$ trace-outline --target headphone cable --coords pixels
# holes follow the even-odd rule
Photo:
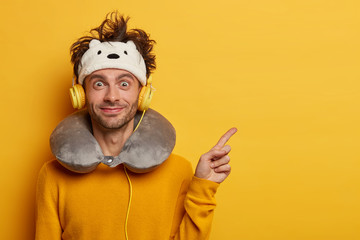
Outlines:
[[[133,132],[134,133],[138,128],[140,124],[143,119],[144,115],[146,111],[147,110],[144,110],[140,119],[140,120],[137,125]]]
[[[124,225],[125,231],[125,239],[128,240],[127,226],[128,222],[128,221],[130,210],[132,198],[132,184],[126,168],[124,164],[124,171],[126,175],[129,185],[129,200],[127,210],[125,221],[125,227]],[[133,132],[135,132],[138,128],[141,122],[142,121],[145,114],[146,110],[144,110],[138,124],[137,125]]]
[[[127,210],[125,221],[125,236],[126,240],[128,240],[127,226],[128,222],[129,215],[130,209],[132,198],[132,184],[129,176],[126,169],[125,164],[124,167],[124,171],[126,175],[127,179],[129,183],[129,201],[128,205]]]

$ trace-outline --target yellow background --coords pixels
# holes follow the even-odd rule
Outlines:
[[[1,86],[0,103],[1,162],[0,239],[13,240],[33,239],[34,227],[34,194],[37,174],[43,162],[52,158],[48,142],[49,135],[58,122],[73,111],[68,98],[68,89],[71,85],[72,69],[69,60],[69,48],[72,42],[102,21],[106,13],[116,9],[132,17],[130,26],[146,29],[157,42],[156,50],[158,67],[153,79],[157,90],[151,106],[168,118],[176,128],[178,136],[175,152],[186,157],[195,165],[200,155],[208,150],[229,127],[236,126],[240,130],[229,142],[233,149],[231,155],[233,171],[229,178],[222,184],[217,194],[218,205],[213,225],[211,240],[223,239],[268,240],[351,240],[360,239],[360,126],[360,83],[360,3],[356,0],[245,0],[224,0],[220,1],[198,0],[165,1],[73,0],[56,1],[52,0],[1,0],[0,31]]]

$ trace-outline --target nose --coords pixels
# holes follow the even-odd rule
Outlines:
[[[113,53],[114,54],[109,54],[107,57],[107,58],[112,59],[117,59],[121,57],[117,54]]]
[[[112,102],[112,103],[116,102],[120,100],[120,93],[119,89],[115,86],[113,85],[109,85],[105,95],[104,97],[104,101],[108,102]]]

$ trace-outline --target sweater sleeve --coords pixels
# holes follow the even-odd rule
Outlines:
[[[49,163],[45,163],[40,172],[38,177],[36,193],[36,233],[35,240],[60,240],[62,231],[61,228],[58,213],[58,194],[57,190],[48,168]]]
[[[215,194],[219,184],[214,182],[193,176],[191,181],[187,189],[187,185],[183,187],[179,196],[177,208],[181,208],[185,210],[183,213],[177,212],[183,216],[180,223],[176,223],[175,219],[170,240],[204,240],[209,239],[210,232],[214,211],[216,205]]]

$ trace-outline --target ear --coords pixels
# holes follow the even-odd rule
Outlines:
[[[128,47],[132,48],[136,49],[136,46],[133,41],[129,40],[131,41],[126,42],[127,46],[130,46]]]
[[[96,39],[92,39],[89,44],[89,47],[92,48],[97,45],[101,43],[100,41]]]

